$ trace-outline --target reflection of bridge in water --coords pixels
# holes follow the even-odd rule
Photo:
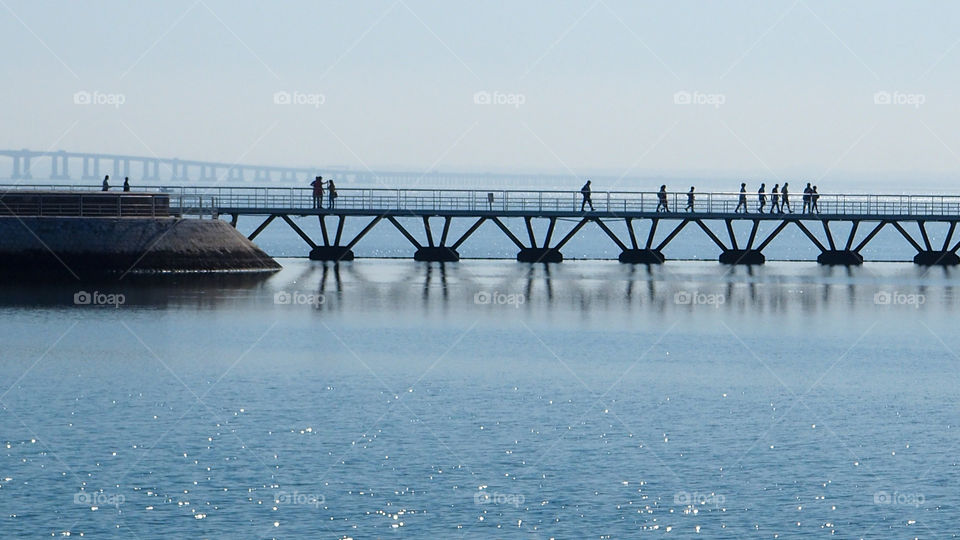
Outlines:
[[[652,308],[658,312],[707,310],[706,313],[759,312],[785,314],[797,308],[806,314],[845,308],[855,312],[866,306],[890,306],[894,309],[918,307],[892,300],[884,302],[883,295],[890,294],[890,288],[874,281],[877,275],[852,267],[823,267],[817,277],[802,286],[784,283],[782,275],[748,267],[733,268],[721,274],[679,273],[654,266],[594,267],[598,274],[585,281],[580,273],[569,274],[549,265],[533,265],[505,274],[475,274],[470,266],[442,263],[419,266],[397,265],[397,277],[386,282],[367,278],[365,266],[343,265],[328,262],[321,265],[305,267],[293,281],[324,300],[310,306],[319,312],[389,308],[419,301],[424,308],[458,306],[462,309],[495,311],[508,316],[516,311],[534,310],[543,305],[571,308],[576,311]],[[928,281],[915,287],[900,286],[901,295],[923,298],[924,305],[952,311],[957,308],[960,298],[950,280],[954,270],[945,267],[932,275],[925,269],[917,268],[917,277]],[[524,301],[515,303],[489,301],[489,294],[520,295]],[[482,294],[488,295],[484,301],[476,299]]]
[[[14,180],[34,180],[46,178],[57,181],[84,180],[101,180],[105,174],[115,178],[131,177],[138,183],[179,183],[194,182],[267,183],[304,184],[318,175],[335,178],[338,183],[366,185],[397,186],[443,186],[458,187],[481,186],[514,187],[525,184],[570,183],[572,177],[559,175],[507,174],[448,172],[376,171],[347,169],[343,167],[290,167],[244,164],[117,154],[57,151],[11,150],[0,149],[0,158],[5,157],[11,159],[10,178]]]

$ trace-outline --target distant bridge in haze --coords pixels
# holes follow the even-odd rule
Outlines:
[[[539,184],[567,184],[578,182],[572,175],[510,174],[489,173],[386,171],[352,170],[342,167],[293,167],[243,164],[131,155],[58,151],[12,150],[0,149],[0,171],[5,157],[10,159],[10,179],[17,181],[47,179],[58,181],[82,180],[99,181],[107,174],[116,179],[129,177],[139,183],[162,183],[217,182],[266,184],[271,183],[306,183],[318,175],[334,178],[338,183],[388,187],[441,186],[465,188],[474,187],[511,187]]]

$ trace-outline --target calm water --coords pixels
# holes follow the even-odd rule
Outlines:
[[[434,537],[438,538],[759,537],[892,538],[954,536],[957,524],[960,436],[956,270],[926,270],[907,264],[871,264],[848,271],[803,263],[773,263],[751,271],[707,262],[673,262],[658,269],[579,260],[548,267],[505,261],[467,261],[446,266],[391,260],[362,260],[336,266],[285,258],[283,271],[268,278],[112,282],[46,288],[0,285],[0,529],[4,536],[168,537]],[[78,291],[95,292],[91,302],[113,301],[115,305],[74,305]]]

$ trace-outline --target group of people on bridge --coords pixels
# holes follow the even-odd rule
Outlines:
[[[325,185],[326,183],[326,189],[329,194],[329,208],[331,209],[335,207],[336,199],[338,196],[335,184],[332,179],[328,181],[324,182],[322,176],[316,176],[314,181],[311,182],[312,189],[313,209],[323,209],[323,202]]]
[[[767,213],[773,214],[794,213],[789,198],[789,184],[784,182],[782,188],[778,182],[769,193],[771,208]],[[817,187],[808,182],[803,192],[803,202],[802,213],[807,214],[820,213],[818,202],[820,195]],[[657,194],[658,202],[655,212],[670,212],[667,186],[662,184]],[[749,213],[746,183],[741,183],[737,205],[734,211],[736,213]],[[588,204],[591,212],[595,210],[591,199],[591,181],[588,180],[580,190],[583,198],[580,211],[584,211]],[[758,199],[757,212],[764,214],[768,196],[765,183],[761,183],[757,193]],[[695,212],[695,187],[691,186],[687,194],[686,212]]]
[[[101,191],[106,192],[110,190],[109,179],[109,175],[105,175],[104,179],[102,183]],[[125,177],[124,180],[123,187],[122,185],[123,192],[131,192],[131,187],[129,181],[129,177]]]
[[[785,209],[790,213],[794,213],[789,200],[789,184],[785,181],[782,188],[777,183],[770,192],[771,206],[769,213],[783,214]],[[820,196],[817,186],[812,186],[808,182],[803,191],[802,200],[803,204],[801,213],[806,214],[820,213],[818,202]],[[748,209],[746,183],[741,183],[738,202],[735,213],[749,213]],[[765,183],[762,183],[757,193],[758,197],[758,212],[762,214],[766,205],[767,199],[765,188]],[[691,186],[691,194],[693,189]]]

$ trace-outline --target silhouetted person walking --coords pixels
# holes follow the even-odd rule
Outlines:
[[[782,200],[780,208],[780,213],[784,213],[783,209],[786,208],[791,213],[793,213],[792,208],[789,202],[788,183],[785,182],[781,190],[781,198]]]
[[[761,183],[761,185],[758,191],[758,212],[763,214],[766,203],[765,183]]]
[[[105,177],[102,183],[102,191],[105,191],[103,192],[109,191],[110,186],[109,185],[108,181],[109,179],[109,175],[105,175]]]
[[[803,203],[802,208],[802,213],[812,213],[812,205],[811,203],[812,191],[811,183],[808,182],[806,186],[803,191],[803,195],[802,199]]]
[[[695,194],[694,196],[694,186],[692,186],[687,194],[687,203],[685,211],[692,212],[694,211]]]
[[[775,184],[771,192],[771,208],[770,213],[780,213],[781,211],[779,200],[779,184]]]
[[[589,179],[582,187],[580,191],[583,198],[581,206],[581,212],[583,212],[588,203],[591,211],[594,211],[594,207],[592,203],[591,196],[591,182]]]
[[[327,188],[329,192],[329,196],[330,200],[329,207],[331,209],[335,207],[336,199],[338,196],[333,179],[327,182]]]
[[[748,213],[747,202],[746,188],[746,184],[742,182],[739,194],[738,204],[735,210],[735,213],[740,211],[741,208],[743,208],[744,213]]]
[[[324,191],[323,190],[323,183],[322,176],[316,176],[314,181],[310,184],[312,188],[313,209],[322,209],[322,204]]]
[[[129,178],[125,177],[123,185],[123,192],[130,192],[130,187]]]
[[[811,196],[812,207],[811,208],[811,213],[816,212],[818,215],[820,212],[818,205],[818,201],[820,196],[817,190],[817,186],[813,186]]]
[[[669,212],[667,197],[666,186],[662,185],[658,193],[658,205],[656,209],[657,212]]]

